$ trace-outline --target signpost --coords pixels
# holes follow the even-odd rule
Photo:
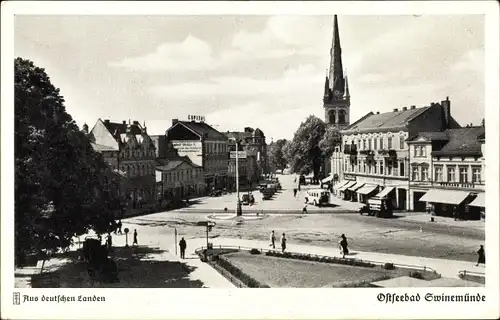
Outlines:
[[[129,230],[130,229],[126,228],[124,230],[126,237],[126,243],[125,247],[129,247],[128,244],[128,236]]]

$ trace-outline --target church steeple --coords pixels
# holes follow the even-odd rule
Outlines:
[[[348,83],[348,79],[346,74],[345,81],[345,93],[346,99],[349,99],[350,97]]]
[[[341,56],[342,52],[340,42],[339,30],[338,25],[337,15],[335,15],[334,18],[333,32],[332,45],[330,53],[330,68],[329,73],[330,87],[334,94],[334,98],[343,97],[345,84],[344,83],[344,79],[342,62],[342,58]]]

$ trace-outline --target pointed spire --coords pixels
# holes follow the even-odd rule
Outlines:
[[[338,24],[337,15],[335,15],[334,18],[333,34],[331,52],[330,70],[329,76],[330,84],[330,88],[334,91],[339,91],[343,97],[344,89],[344,82],[341,52],[340,40]]]
[[[345,81],[345,90],[346,98],[349,98],[350,96],[348,84],[348,78],[346,74]]]

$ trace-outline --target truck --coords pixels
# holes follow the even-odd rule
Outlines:
[[[368,214],[371,215],[382,218],[392,218],[393,214],[392,199],[385,197],[373,197],[368,199],[367,207]],[[364,210],[360,212],[362,214]]]

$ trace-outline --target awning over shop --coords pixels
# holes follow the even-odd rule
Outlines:
[[[344,191],[351,186],[355,185],[356,183],[356,181],[349,181],[349,182],[338,189],[340,191]]]
[[[347,188],[347,190],[355,192],[356,191],[362,187],[363,187],[365,183],[361,182],[357,182],[357,183]]]
[[[338,189],[346,185],[351,182],[353,181],[343,181],[339,183],[334,186],[333,189]]]
[[[366,185],[357,191],[360,194],[366,195],[369,194],[377,189],[378,186],[376,185]]]
[[[382,191],[377,194],[376,197],[380,197],[381,198],[388,197],[386,196],[396,188],[392,187],[385,187]]]
[[[453,190],[435,189],[430,189],[425,195],[421,197],[419,201],[428,202],[442,203],[447,204],[457,205],[463,202],[470,194],[470,192],[466,191]]]
[[[479,193],[476,198],[469,204],[469,206],[482,207],[484,208],[485,206],[485,194],[483,193]]]
[[[331,175],[327,177],[320,181],[323,183],[326,183],[332,181],[333,179],[333,175]]]

